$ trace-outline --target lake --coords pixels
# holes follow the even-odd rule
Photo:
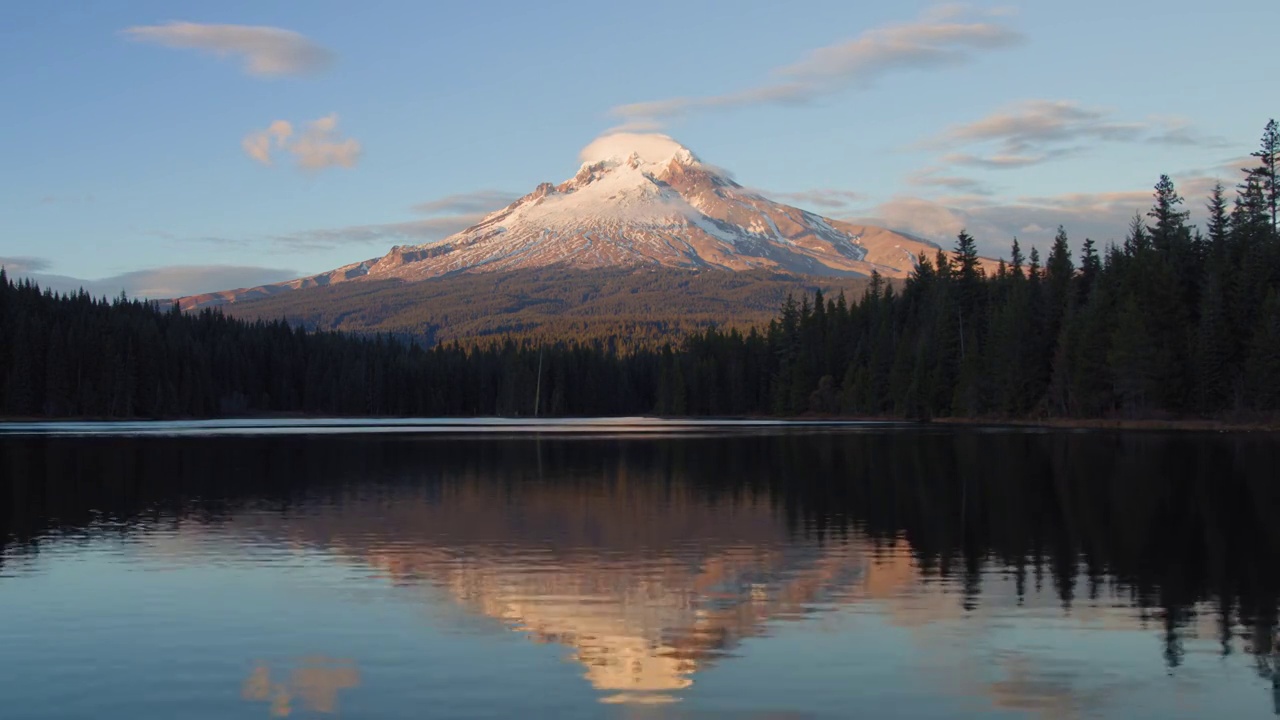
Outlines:
[[[1264,718],[1280,714],[1280,655],[1276,649],[1280,583],[1280,438],[1275,435],[944,428],[885,425],[623,421],[342,421],[0,425],[0,716],[7,719],[456,718]]]

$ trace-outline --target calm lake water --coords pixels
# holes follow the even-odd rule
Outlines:
[[[1280,584],[1280,438],[1274,435],[1060,432],[861,426],[626,422],[560,424],[329,422],[0,426],[0,716],[7,719],[454,718],[1264,718],[1280,714],[1280,657],[1275,650]]]

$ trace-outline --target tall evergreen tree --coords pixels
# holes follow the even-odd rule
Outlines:
[[[1261,191],[1262,201],[1267,213],[1273,231],[1280,231],[1280,168],[1280,126],[1274,118],[1266,124],[1258,149],[1250,155],[1259,161],[1256,166],[1244,170],[1249,180],[1256,181]]]
[[[1102,264],[1093,240],[1087,237],[1082,246],[1081,261],[1081,271],[1079,277],[1079,288],[1078,299],[1082,305],[1089,297],[1102,270]]]
[[[1148,229],[1156,249],[1162,252],[1169,252],[1174,245],[1181,240],[1186,228],[1185,223],[1189,213],[1178,208],[1184,203],[1169,175],[1162,175],[1155,187],[1155,205],[1147,215],[1155,221]]]
[[[1210,198],[1206,205],[1207,212],[1208,248],[1208,257],[1212,265],[1220,265],[1225,262],[1229,231],[1229,219],[1225,194],[1225,189],[1220,181],[1212,188]]]

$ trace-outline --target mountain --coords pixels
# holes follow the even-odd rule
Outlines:
[[[479,223],[441,241],[422,245],[393,247],[386,255],[289,282],[180,298],[183,309],[243,302],[297,290],[354,282],[389,281],[415,282],[463,274],[520,272],[539,269],[593,271],[603,269],[668,269],[684,271],[753,271],[833,278],[865,278],[875,271],[888,278],[906,277],[919,253],[935,253],[935,244],[882,228],[845,223],[774,201],[734,181],[725,171],[701,161],[691,151],[665,135],[620,133],[600,138],[582,151],[582,164],[574,177],[558,185],[545,183],[515,202],[484,217]]]
[[[434,243],[392,247],[388,254],[288,282],[180,298],[183,310],[222,305],[224,312],[247,319],[284,319],[312,329],[388,333],[432,343],[488,337],[610,339],[630,346],[651,345],[713,325],[744,328],[768,323],[788,294],[861,293],[873,271],[887,278],[905,278],[919,253],[937,253],[934,243],[881,228],[842,222],[773,200],[736,182],[726,171],[700,160],[694,153],[665,135],[620,133],[603,137],[584,148],[576,175],[557,185],[548,183],[458,233]]]

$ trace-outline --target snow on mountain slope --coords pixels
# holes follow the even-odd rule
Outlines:
[[[314,286],[371,279],[423,280],[459,272],[493,272],[559,266],[582,269],[621,266],[735,270],[766,269],[825,276],[864,276],[876,271],[887,277],[905,277],[921,252],[933,254],[938,246],[881,228],[844,223],[771,200],[734,182],[724,171],[704,163],[689,150],[665,135],[617,133],[597,139],[581,152],[581,167],[574,177],[556,186],[545,182],[529,194],[442,241],[416,246],[397,246],[384,256],[292,282],[181,299],[187,308],[226,303]]]

